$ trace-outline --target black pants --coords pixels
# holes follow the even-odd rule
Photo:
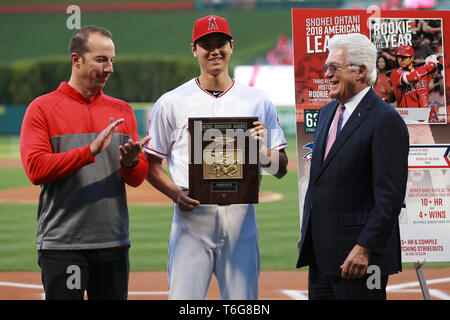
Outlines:
[[[76,250],[38,250],[38,263],[41,268],[42,281],[44,288],[47,300],[61,299],[59,300],[83,300],[85,291],[86,291],[88,299],[127,300],[129,273],[129,247],[124,248],[110,249]]]
[[[315,262],[309,266],[309,282],[308,286],[309,298],[311,300],[386,300],[386,288],[388,280],[388,275],[380,275],[380,285],[379,289],[376,288],[370,289],[367,283],[369,275],[367,274],[359,279],[345,279],[340,276],[332,276],[321,273]]]

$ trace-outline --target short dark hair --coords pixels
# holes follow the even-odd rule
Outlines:
[[[227,39],[231,46],[231,42],[233,38],[225,34],[222,33],[218,33],[216,34],[220,34],[227,38]],[[200,41],[203,37],[200,37],[200,38],[195,41],[193,45],[194,45],[195,48],[197,48],[198,41]],[[207,36],[209,35],[209,34],[204,36],[204,37]],[[213,33],[209,33],[211,34]]]
[[[87,25],[89,26],[85,26],[78,30],[72,35],[69,46],[69,54],[76,53],[81,56],[86,52],[87,52],[86,43],[88,39],[90,34],[97,33],[102,35],[112,40],[112,33],[108,30],[104,28],[92,25]]]

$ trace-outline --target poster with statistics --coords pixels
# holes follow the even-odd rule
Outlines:
[[[448,165],[448,147],[450,143],[449,108],[450,79],[448,58],[450,54],[450,11],[388,10],[379,10],[375,8],[370,10],[348,10],[292,9],[295,91],[300,217],[303,213],[303,204],[309,180],[309,168],[314,152],[314,134],[320,108],[330,102],[330,83],[322,69],[328,55],[328,42],[336,34],[360,33],[366,35],[377,49],[377,80],[373,87],[374,91],[397,111],[407,124],[410,137],[410,161],[407,192],[404,206],[399,216],[402,241],[402,258],[404,262],[429,261],[450,261],[450,220],[449,216],[450,196],[450,169]]]

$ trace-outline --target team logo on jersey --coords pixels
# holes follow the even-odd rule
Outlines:
[[[209,20],[208,29],[208,31],[213,30],[217,30],[219,29],[217,24],[216,19],[214,16],[210,16],[208,20]]]
[[[307,154],[303,156],[303,160],[304,159],[306,163],[311,163],[312,158],[313,148],[314,143],[312,142],[311,142],[302,147],[305,149],[307,149],[311,150],[311,151],[307,153]]]
[[[430,104],[430,110],[428,122],[431,123],[435,123],[439,122],[438,113],[438,109],[436,103],[432,102]]]
[[[427,87],[427,81],[425,80],[421,80],[417,82],[415,86],[416,89],[418,90],[422,89],[426,89]]]

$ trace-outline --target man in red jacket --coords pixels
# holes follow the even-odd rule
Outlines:
[[[126,299],[128,290],[129,260],[128,249],[130,245],[128,212],[126,200],[125,183],[134,187],[140,186],[147,174],[148,164],[141,150],[143,145],[150,141],[149,136],[139,141],[135,116],[131,107],[125,102],[105,95],[102,90],[113,70],[115,48],[109,31],[95,26],[87,26],[75,32],[70,41],[70,53],[72,65],[72,72],[69,82],[62,82],[58,89],[35,99],[27,109],[22,126],[20,140],[20,151],[25,172],[33,184],[41,185],[38,213],[37,247],[46,299],[83,299],[85,290],[89,299]]]

